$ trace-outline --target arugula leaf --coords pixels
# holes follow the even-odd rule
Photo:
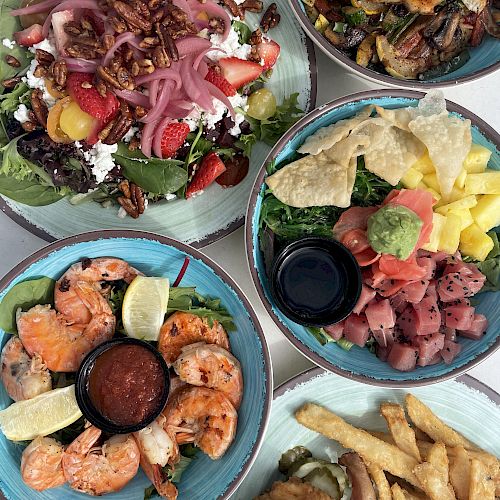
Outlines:
[[[128,158],[114,153],[114,158],[117,163],[122,166],[124,176],[129,180],[141,187],[144,191],[155,194],[167,194],[175,192],[187,183],[187,171],[182,166],[182,162],[178,160],[165,160],[154,158],[143,161],[139,159]]]
[[[243,150],[243,153],[246,157],[250,157],[252,148],[258,140],[257,135],[253,132],[249,134],[241,134],[235,144],[239,149]]]
[[[240,21],[234,20],[232,23],[232,27],[238,34],[238,39],[240,44],[247,44],[249,41],[251,37],[252,31],[250,27],[245,23]]]
[[[174,471],[169,473],[170,481],[174,483],[180,483],[181,479],[183,473],[191,463],[194,459],[181,454],[179,462],[175,464]]]
[[[6,332],[13,334],[17,333],[16,322],[16,313],[19,308],[25,311],[38,304],[52,304],[55,282],[52,278],[46,277],[24,281],[13,286],[6,294],[0,303],[0,328]]]
[[[30,97],[31,91],[29,87],[24,82],[20,82],[15,86],[13,90],[7,93],[0,95],[0,112],[7,114],[15,112],[21,103],[26,105],[30,104]]]
[[[16,44],[12,50],[2,44],[0,44],[0,81],[13,77],[23,68],[27,66],[30,55],[26,48]],[[13,39],[14,33],[22,29],[20,24],[19,17],[12,16],[10,13],[11,10],[19,8],[19,0],[3,0],[0,5],[0,28],[1,38]],[[21,64],[20,68],[15,68],[7,64],[5,57],[11,55],[18,59]]]

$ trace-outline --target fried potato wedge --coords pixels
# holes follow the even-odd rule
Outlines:
[[[450,460],[449,471],[450,480],[458,500],[468,500],[469,494],[470,470],[470,459],[467,451],[461,445],[448,450],[451,456]]]
[[[414,467],[414,472],[420,482],[423,489],[432,500],[456,500],[454,493],[450,490],[443,474],[434,466],[430,462],[425,462]]]
[[[415,433],[408,423],[406,419],[404,408],[400,404],[386,403],[382,403],[380,406],[380,410],[387,423],[389,430],[396,445],[403,451],[409,455],[413,456],[417,461],[421,461],[420,453],[416,443]]]
[[[447,453],[445,445],[442,443],[434,443],[427,454],[426,461],[432,464],[442,475],[445,482],[448,483],[449,481],[449,462]]]
[[[469,500],[495,500],[495,483],[492,477],[488,473],[486,466],[480,460],[472,459],[470,469],[469,498]]]
[[[355,451],[367,462],[375,463],[384,470],[404,479],[414,486],[421,487],[419,482],[413,471],[418,462],[415,458],[405,453],[395,446],[380,440],[361,429],[354,427],[332,412],[322,406],[312,403],[306,403],[296,411],[295,416],[298,422],[306,427],[340,443],[344,447]]]
[[[369,474],[376,486],[378,495],[377,496],[378,500],[392,500],[391,488],[383,470],[375,464],[369,462],[365,464],[367,467]]]

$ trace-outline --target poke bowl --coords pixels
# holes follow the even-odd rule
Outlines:
[[[496,242],[495,228],[500,221],[479,222],[488,232],[481,255],[477,255],[484,234],[477,226],[482,206],[489,200],[497,201],[494,195],[482,199],[475,195],[464,202],[465,190],[471,192],[475,174],[458,187],[448,179],[450,194],[443,198],[433,162],[440,163],[434,154],[442,148],[444,132],[436,122],[425,134],[412,125],[432,120],[451,120],[464,150],[460,154],[456,142],[445,159],[461,154],[454,167],[462,172],[476,154],[484,153],[487,164],[475,170],[498,177],[500,136],[487,124],[467,110],[442,98],[439,92],[425,94],[414,91],[381,90],[354,94],[327,104],[306,116],[277,143],[257,177],[248,206],[246,232],[247,257],[254,284],[265,307],[278,327],[298,350],[316,364],[340,375],[370,384],[390,386],[419,386],[455,377],[481,362],[500,347],[497,280],[486,267],[496,267]],[[292,242],[310,237],[340,240],[355,256],[362,272],[362,290],[358,303],[345,321],[330,326],[294,322],[280,309],[273,297],[270,278],[275,257]],[[430,221],[428,243],[421,247],[425,224],[414,233],[405,227],[404,217],[395,217],[400,228],[390,224],[381,229],[390,217],[388,210],[399,210],[401,204]],[[393,144],[401,143],[393,134],[417,138],[409,131],[408,124],[420,137],[396,160],[401,151],[376,142],[375,130],[385,130],[379,137],[391,136]],[[472,295],[459,274],[457,283],[450,283],[451,275],[460,265],[465,273],[479,272],[480,293]],[[469,203],[474,220],[454,219],[455,208]],[[414,239],[404,256],[383,245],[394,243],[401,250],[411,233]],[[427,274],[418,266],[426,266],[425,258],[443,260]],[[446,296],[459,282],[463,292],[455,297]],[[472,320],[477,330],[475,335],[459,329],[472,327]],[[419,314],[423,307],[431,320],[432,326]],[[386,259],[398,264],[391,270],[383,263]],[[456,305],[468,305],[469,318]],[[413,206],[403,198],[418,196]],[[414,145],[417,149],[418,162],[410,153]],[[298,274],[297,283],[302,286],[306,281]],[[451,199],[459,200],[449,213]],[[429,211],[426,217],[421,210],[426,203]],[[310,301],[314,301],[315,290],[309,291]],[[452,219],[459,225],[454,229],[449,224]],[[406,268],[418,258],[417,267]],[[412,270],[404,279],[403,268]],[[448,224],[443,232],[443,213]],[[377,314],[384,306],[387,316]],[[382,233],[383,246],[376,241]],[[405,362],[400,356],[404,350],[407,356]],[[459,325],[453,319],[467,322]],[[472,232],[481,239],[470,237]],[[418,142],[424,141],[428,149]]]
[[[460,5],[450,2],[436,6],[437,2],[377,2],[358,0],[336,2],[329,0],[290,0],[290,5],[297,19],[316,46],[335,62],[366,80],[385,85],[417,89],[445,87],[474,81],[496,71],[500,66],[500,54],[498,50],[499,30],[494,9],[498,7],[495,3],[490,7],[485,3],[466,2]],[[450,17],[456,18],[452,23]]]
[[[26,361],[32,368],[31,375],[2,371],[0,395],[1,490],[6,498],[82,498],[82,494],[108,494],[121,498],[228,498],[249,470],[263,441],[272,395],[272,375],[267,345],[261,327],[247,299],[227,274],[203,254],[175,240],[143,232],[109,231],[77,235],[49,245],[19,263],[0,282],[2,359],[4,366]],[[212,357],[226,363],[224,384],[216,386],[207,365],[203,368],[198,361]],[[54,327],[50,332],[64,350],[47,344],[42,323]],[[83,328],[74,322],[81,312],[93,316]],[[89,308],[78,313],[78,292]],[[199,367],[205,375],[201,387]],[[190,416],[178,414],[184,407]],[[175,422],[165,415],[171,410]],[[38,341],[36,354],[31,348]],[[169,398],[163,407],[166,390]],[[91,299],[102,305],[92,306]]]

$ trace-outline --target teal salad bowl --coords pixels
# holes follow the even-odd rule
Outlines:
[[[420,98],[424,97],[424,93],[410,90],[377,90],[354,94],[328,103],[305,116],[277,142],[260,171],[253,188],[247,209],[246,230],[247,257],[251,274],[258,293],[266,309],[278,327],[292,344],[296,348],[313,362],[325,369],[355,380],[374,385],[395,387],[400,386],[419,386],[454,378],[480,363],[500,347],[500,292],[484,292],[474,297],[477,312],[487,316],[489,323],[488,332],[479,340],[457,337],[462,349],[449,365],[442,363],[420,367],[410,372],[398,372],[367,349],[353,346],[348,352],[334,343],[323,345],[304,327],[286,317],[277,307],[272,297],[270,282],[267,276],[265,258],[260,246],[259,233],[263,197],[267,187],[264,183],[267,174],[266,167],[272,160],[277,164],[295,159],[296,151],[309,135],[321,128],[354,115],[366,106],[372,104],[392,109],[417,105]],[[472,121],[472,142],[488,147],[492,152],[488,167],[500,171],[500,136],[495,130],[474,114],[462,107],[447,100],[448,111]]]
[[[25,259],[0,280],[0,301],[16,283],[44,275],[56,279],[72,264],[86,257],[114,256],[123,259],[148,276],[168,276],[172,281],[178,273],[186,257],[191,260],[180,286],[195,286],[200,294],[221,299],[221,303],[232,316],[237,330],[229,333],[232,353],[241,363],[244,382],[244,391],[241,405],[238,412],[238,424],[235,439],[225,455],[220,460],[212,460],[202,452],[198,452],[183,474],[181,482],[177,484],[180,499],[201,500],[229,498],[248,472],[260,449],[267,424],[272,396],[272,374],[269,354],[263,332],[251,305],[233,280],[216,264],[197,250],[169,238],[144,232],[112,230],[86,233],[52,243]],[[29,488],[22,480],[20,472],[20,460],[24,445],[10,441],[0,432],[0,488],[7,499],[62,500],[91,498],[74,490],[67,485],[39,492]],[[144,498],[144,490],[152,484],[140,469],[137,475],[120,491],[106,496],[112,498],[136,500]],[[0,386],[0,409],[4,409],[12,403],[1,383]],[[2,347],[10,336],[0,329],[0,338]]]

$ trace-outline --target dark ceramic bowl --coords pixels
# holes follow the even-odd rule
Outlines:
[[[449,366],[443,363],[419,368],[412,372],[402,372],[395,370],[379,359],[367,349],[355,346],[348,352],[333,343],[322,346],[304,327],[285,316],[277,306],[271,292],[271,285],[265,265],[265,260],[259,244],[259,234],[262,200],[265,189],[266,166],[273,160],[279,165],[292,159],[298,147],[303,144],[306,138],[320,128],[352,116],[371,103],[388,108],[397,108],[417,105],[419,99],[425,95],[421,92],[404,90],[377,90],[350,95],[324,105],[302,118],[277,142],[257,176],[249,202],[246,220],[246,246],[250,272],[258,293],[265,307],[278,327],[297,349],[319,366],[349,378],[371,384],[390,386],[415,386],[429,384],[456,377],[483,361],[500,347],[500,311],[498,307],[500,292],[483,293],[477,297],[479,301],[478,312],[486,315],[490,323],[486,334],[478,341],[459,337],[462,350]],[[446,109],[465,119],[471,119],[473,142],[486,146],[492,151],[489,167],[500,171],[500,134],[473,113],[458,105],[448,101]]]

